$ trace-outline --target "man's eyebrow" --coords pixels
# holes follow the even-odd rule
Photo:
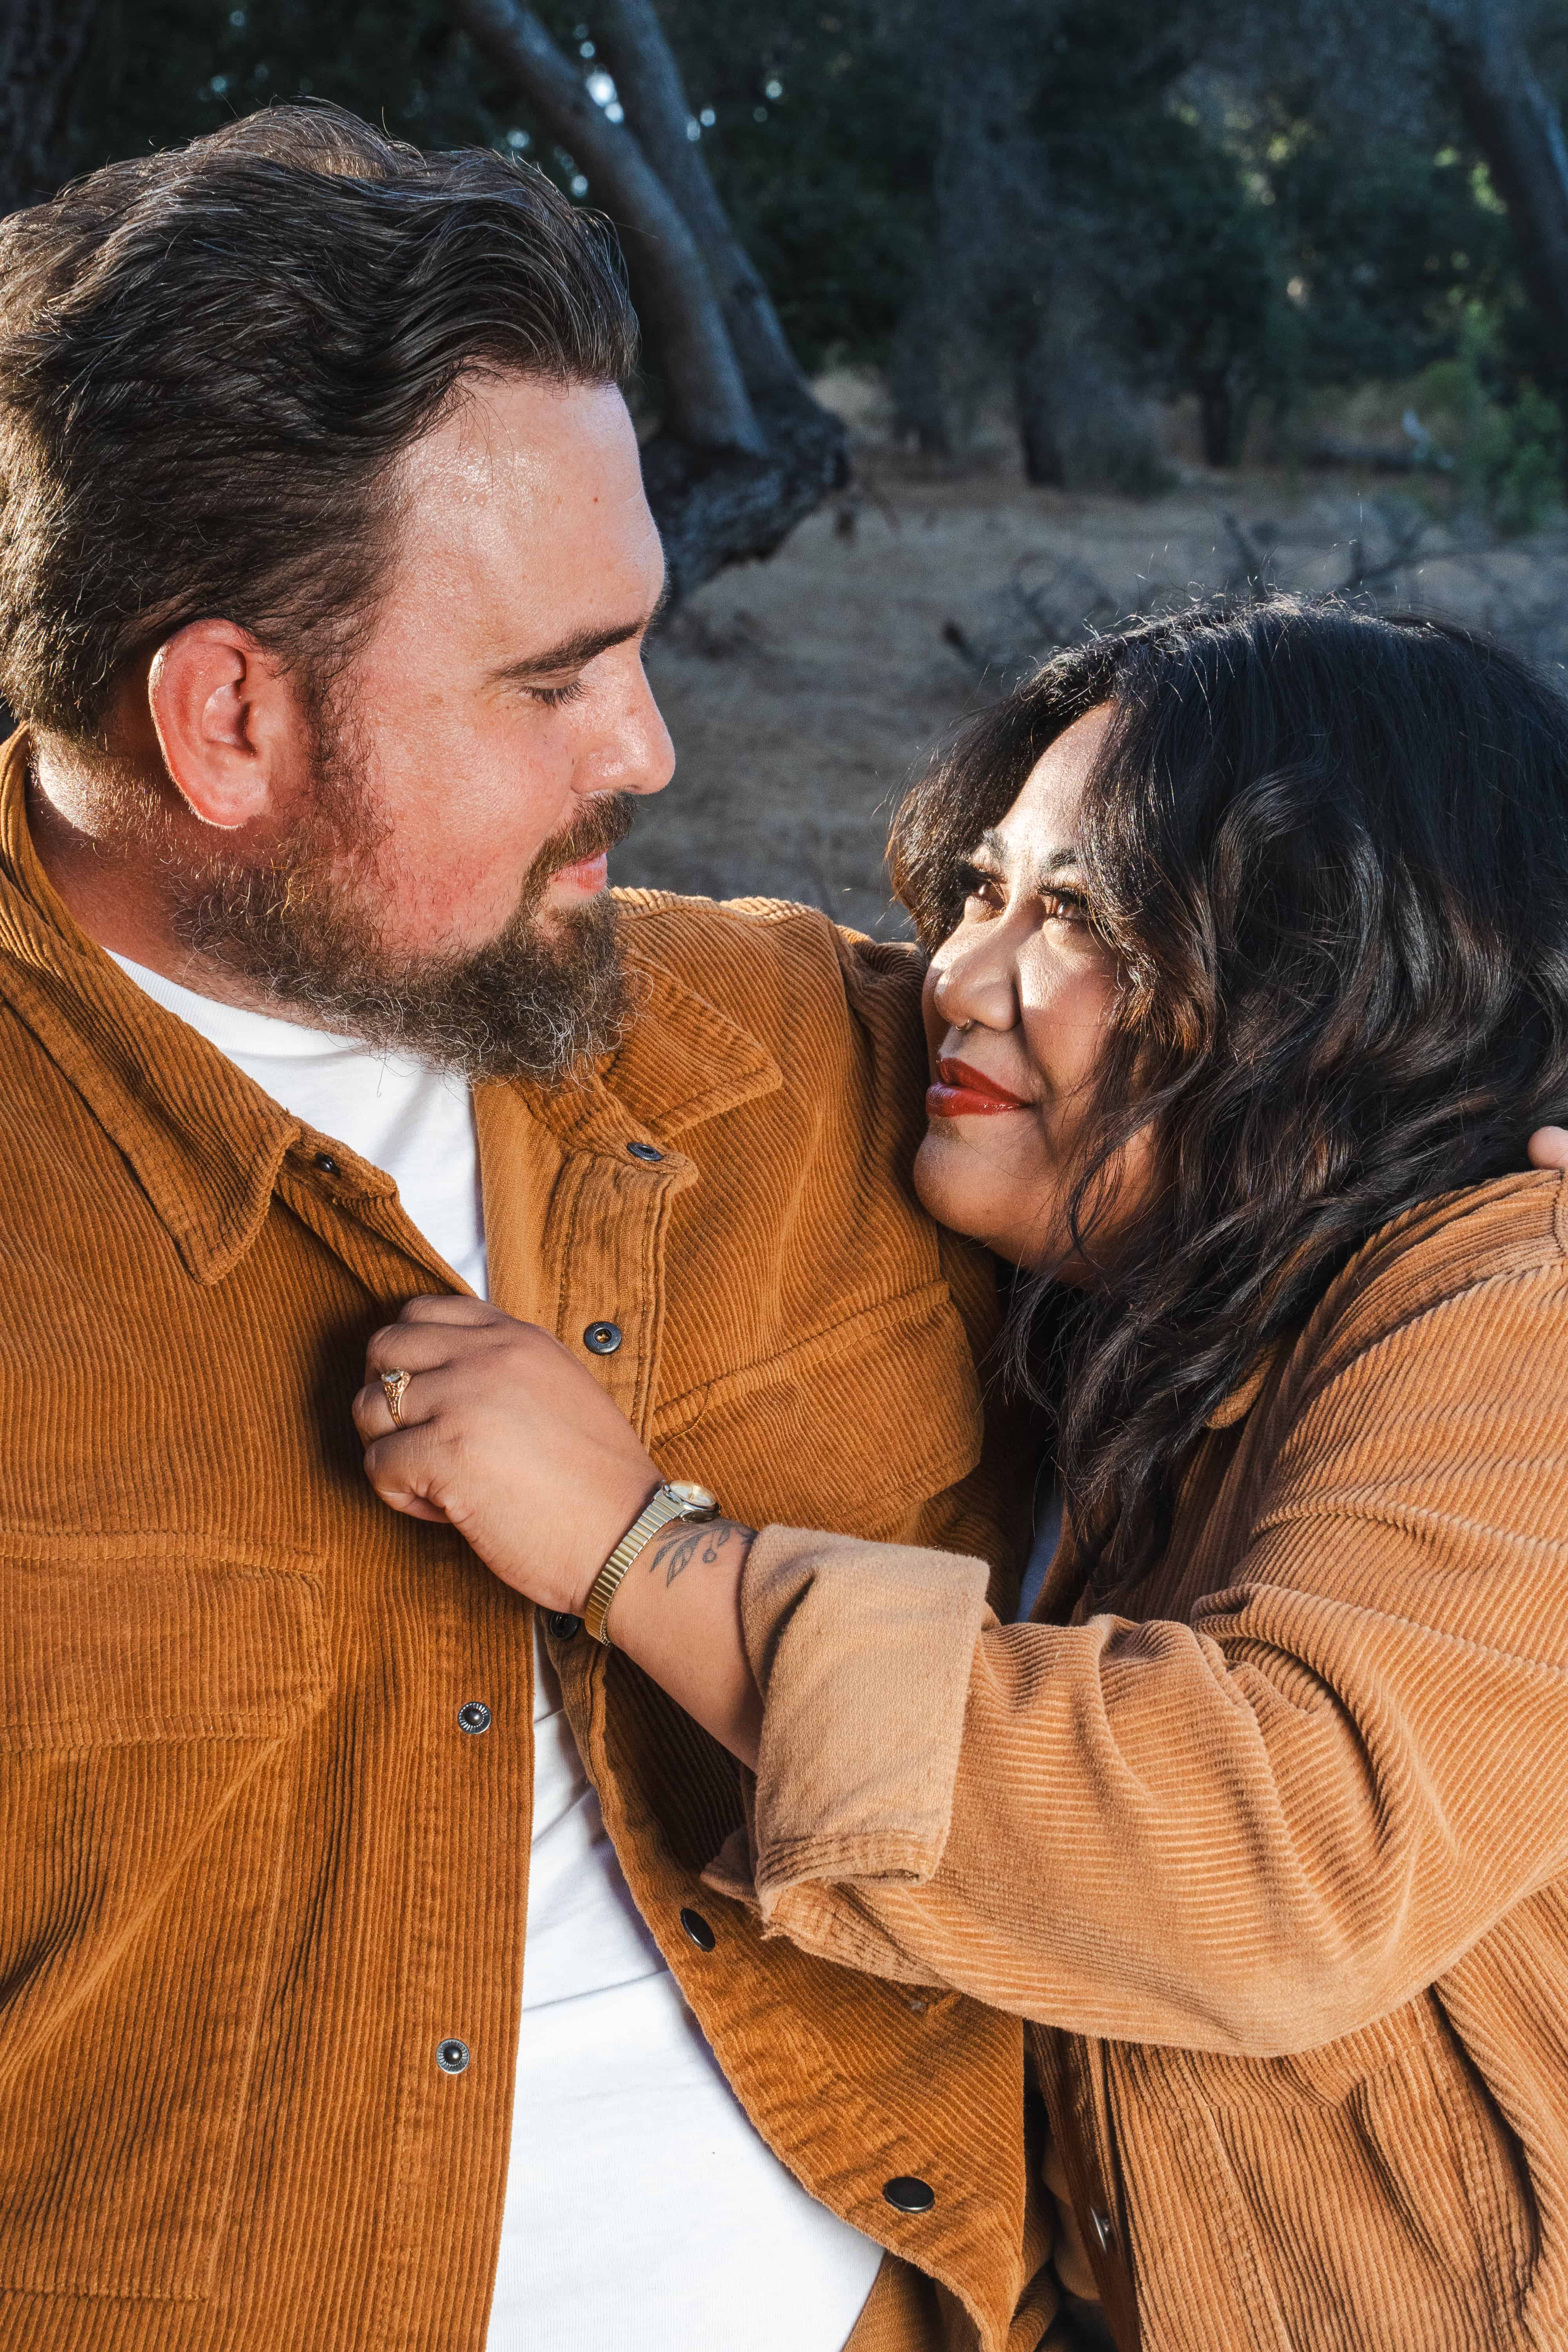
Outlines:
[[[668,599],[668,583],[649,613],[629,622],[593,631],[580,631],[539,652],[497,667],[490,674],[494,680],[519,682],[586,666],[600,654],[639,635],[653,625]]]

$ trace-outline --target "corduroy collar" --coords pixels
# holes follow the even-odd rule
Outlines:
[[[212,1284],[231,1271],[258,1233],[286,1160],[313,1182],[316,1150],[331,1140],[336,1166],[331,1191],[339,1201],[388,1196],[395,1181],[337,1142],[302,1126],[214,1045],[141,991],[75,921],[38,861],[26,820],[29,734],[21,729],[0,750],[0,992],[120,1148],[195,1279]],[[782,1084],[780,1068],[757,1040],[636,943],[636,893],[628,894],[628,962],[641,998],[637,1019],[618,1053],[579,1081],[556,1090],[519,1086],[529,1111],[573,1150],[621,1150],[630,1132],[667,1140]]]

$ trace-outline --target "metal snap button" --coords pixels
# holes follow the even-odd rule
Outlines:
[[[935,2193],[931,2185],[915,2176],[898,2176],[885,2182],[882,2191],[885,2200],[897,2210],[911,2214],[923,2213],[931,2210],[935,2202]]]
[[[623,1343],[623,1332],[616,1323],[606,1320],[591,1324],[584,1332],[584,1342],[590,1351],[600,1356],[609,1356],[617,1351]]]
[[[1091,2208],[1089,2219],[1096,2239],[1102,2252],[1108,2252],[1115,2242],[1115,2231],[1109,2214]]]
[[[546,1613],[545,1622],[548,1632],[558,1641],[564,1643],[573,1640],[581,1629],[582,1619],[571,1613],[552,1612]]]
[[[447,2074],[458,2074],[467,2070],[470,2063],[470,2052],[468,2045],[459,2039],[446,2039],[438,2044],[436,2055],[438,2067]]]
[[[460,1728],[467,1734],[476,1737],[489,1729],[491,1720],[491,1709],[482,1702],[471,1701],[461,1706],[458,1712],[458,1719]]]
[[[646,1142],[635,1140],[628,1143],[626,1148],[629,1155],[643,1162],[650,1164],[662,1162],[664,1155],[660,1150]]]
[[[712,1951],[716,1946],[716,1936],[709,1922],[694,1909],[682,1908],[679,1916],[681,1927],[691,1943],[705,1953]]]
[[[333,1156],[326,1152],[318,1152],[314,1157],[314,1165],[320,1171],[330,1175],[338,1174],[338,1162]]]

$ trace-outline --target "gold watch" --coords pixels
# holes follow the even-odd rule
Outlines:
[[[605,1625],[610,1605],[633,1561],[658,1529],[676,1520],[708,1522],[720,1517],[717,1498],[702,1486],[681,1480],[661,1485],[600,1570],[584,1605],[583,1622],[589,1634],[606,1646],[612,1645]]]

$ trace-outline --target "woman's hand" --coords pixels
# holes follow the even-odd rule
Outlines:
[[[543,1608],[580,1617],[597,1573],[660,1483],[660,1473],[620,1412],[587,1370],[543,1331],[469,1297],[441,1295],[409,1301],[396,1323],[375,1332],[367,1349],[367,1378],[352,1408],[372,1486],[393,1509],[454,1527],[496,1575]],[[744,1762],[755,1767],[762,1706],[743,1646],[739,1591],[752,1530],[722,1518],[693,1529],[666,1528],[638,1555],[612,1603],[611,1637],[684,1708]],[[382,1376],[406,1372],[395,1423]]]
[[[375,1332],[367,1349],[367,1381],[353,1403],[369,1480],[384,1503],[406,1515],[452,1525],[497,1576],[544,1608],[579,1615],[597,1571],[659,1485],[659,1473],[620,1412],[586,1370],[544,1332],[468,1297],[443,1296],[412,1299],[396,1322]],[[382,1374],[408,1372],[395,1424]]]

